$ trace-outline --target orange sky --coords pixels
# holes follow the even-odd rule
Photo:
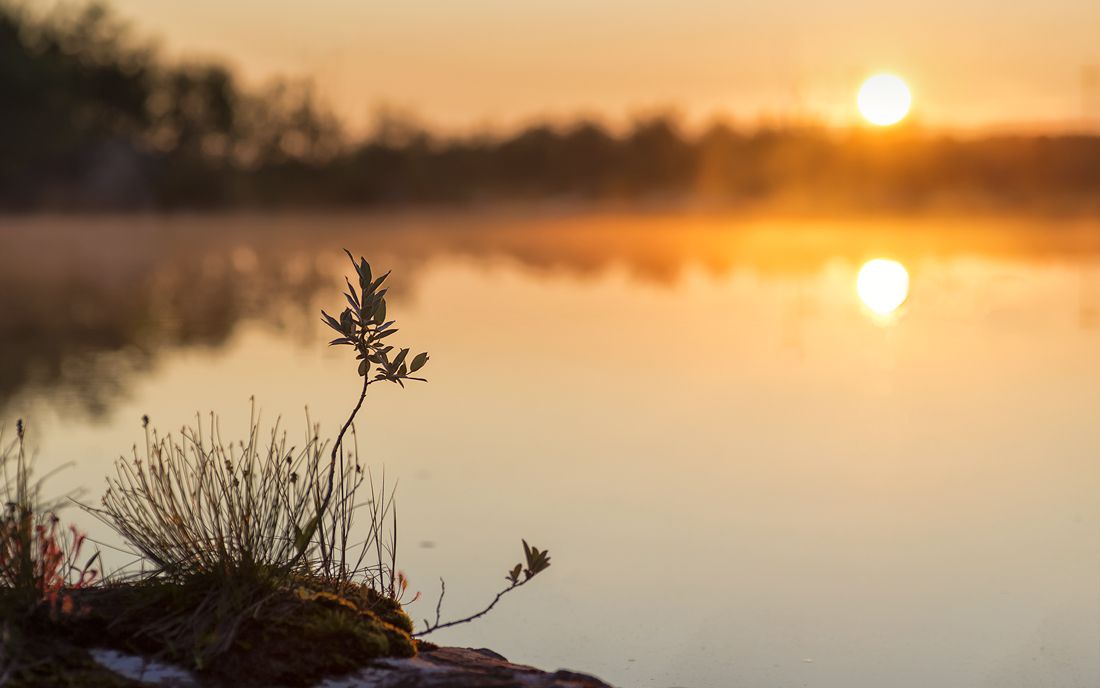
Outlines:
[[[862,79],[879,72],[891,72],[906,80],[914,96],[911,117],[934,127],[967,128],[1036,126],[1057,129],[1082,126],[1082,67],[1100,64],[1100,3],[1095,0],[911,0],[773,0],[766,2],[703,0],[558,0],[551,2],[528,0],[309,0],[110,0],[110,4],[140,35],[157,37],[170,57],[205,57],[228,61],[251,84],[278,74],[311,77],[321,94],[353,130],[364,131],[380,105],[412,112],[426,124],[450,130],[511,127],[537,119],[595,115],[614,125],[646,111],[677,109],[692,123],[717,115],[752,124],[760,118],[787,119],[802,115],[840,125],[856,122],[855,96]]]

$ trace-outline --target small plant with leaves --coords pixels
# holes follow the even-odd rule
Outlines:
[[[373,379],[365,380],[364,389],[372,383],[385,380],[403,385],[406,380],[427,381],[422,378],[410,377],[424,366],[428,360],[427,352],[418,354],[406,364],[406,359],[410,349],[402,349],[390,360],[390,354],[395,348],[381,341],[397,332],[393,320],[386,321],[387,310],[385,297],[389,289],[379,289],[391,272],[372,280],[371,267],[363,257],[357,264],[351,253],[345,250],[357,273],[359,289],[354,288],[349,279],[345,278],[348,289],[345,296],[349,306],[341,314],[339,320],[322,311],[323,321],[342,336],[331,341],[329,345],[350,345],[357,351],[358,375],[367,379],[371,371],[371,365],[376,366]]]
[[[322,310],[322,321],[342,336],[330,341],[330,346],[347,345],[355,349],[359,376],[363,378],[363,386],[356,404],[337,436],[332,448],[326,488],[317,503],[317,515],[313,526],[322,528],[319,537],[322,542],[334,543],[335,530],[342,531],[344,548],[354,509],[345,508],[354,504],[354,488],[350,494],[337,488],[352,484],[347,480],[337,481],[337,477],[347,476],[347,465],[344,461],[344,439],[362,406],[371,384],[384,381],[396,383],[403,387],[406,381],[427,381],[423,378],[412,376],[429,361],[427,351],[407,360],[410,349],[402,349],[391,357],[394,347],[383,341],[398,331],[393,320],[387,320],[386,296],[389,288],[381,288],[390,273],[375,278],[364,257],[357,263],[351,253],[345,250],[357,274],[358,289],[345,277],[348,291],[344,294],[348,305],[337,319]],[[403,578],[399,580],[395,566],[396,524],[394,520],[394,531],[390,545],[386,548],[390,561],[388,582],[380,585],[392,598],[397,598],[407,584]],[[372,500],[376,514],[380,509],[383,520],[392,503],[392,495],[390,501]],[[344,506],[335,517],[328,512],[335,488],[339,504]],[[376,538],[379,570],[384,569],[381,540]],[[343,547],[339,553],[342,560],[347,556]],[[323,530],[326,522],[330,524],[328,531]],[[305,553],[301,551],[295,561]]]
[[[550,558],[547,550],[541,551],[522,540],[524,550],[526,565],[519,563],[509,571],[506,577],[510,584],[496,595],[492,602],[480,612],[464,618],[444,623],[440,621],[442,601],[445,594],[445,583],[441,578],[441,594],[436,607],[436,617],[434,623],[424,618],[425,629],[413,635],[419,637],[441,629],[469,622],[481,617],[490,612],[503,596],[515,589],[524,585],[538,574],[550,566]]]
[[[359,376],[364,378],[363,388],[358,402],[341,431],[333,448],[330,470],[329,490],[321,504],[319,514],[324,512],[332,492],[332,476],[336,474],[337,456],[344,436],[361,407],[370,384],[383,381],[395,382],[403,386],[407,380],[426,381],[422,378],[410,377],[425,365],[429,358],[426,352],[418,354],[406,363],[410,349],[402,349],[391,358],[394,347],[382,341],[397,331],[392,320],[387,321],[385,296],[388,289],[379,289],[390,273],[374,278],[369,264],[362,256],[359,262],[345,249],[358,277],[358,289],[345,277],[348,290],[344,295],[348,304],[338,319],[322,311],[323,322],[342,336],[331,341],[329,345],[347,345],[355,348]],[[531,547],[523,540],[527,567],[519,564],[509,571],[508,579],[511,584],[499,593],[486,609],[467,618],[445,623],[440,623],[440,610],[445,589],[445,582],[436,609],[436,620],[433,625],[425,619],[426,629],[417,635],[423,635],[439,629],[471,621],[488,613],[505,594],[523,585],[550,565],[548,551]],[[392,598],[399,592],[392,576],[387,591]],[[396,542],[396,532],[389,551],[392,563]],[[408,582],[400,577],[400,591]],[[391,573],[396,566],[391,564]]]

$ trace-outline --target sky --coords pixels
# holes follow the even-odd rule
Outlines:
[[[762,121],[812,120],[845,127],[859,122],[855,99],[861,81],[877,73],[894,73],[907,83],[914,97],[910,118],[928,127],[964,130],[1077,128],[1100,115],[1100,103],[1089,105],[1082,78],[1085,68],[1100,64],[1100,3],[1095,0],[777,0],[749,2],[742,0],[403,0],[108,0],[138,36],[155,38],[171,59],[215,59],[230,64],[248,85],[259,85],[279,75],[307,79],[352,131],[367,131],[382,109],[407,114],[434,128],[456,132],[513,128],[537,121],[564,122],[583,115],[617,126],[653,113],[677,112],[688,125],[722,118],[749,125]]]

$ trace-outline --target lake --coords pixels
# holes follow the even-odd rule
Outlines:
[[[375,476],[398,484],[399,565],[423,597],[407,609],[415,620],[434,616],[440,577],[446,579],[443,620],[476,612],[491,600],[522,555],[520,539],[551,551],[552,567],[480,620],[429,636],[435,643],[492,648],[514,662],[589,672],[619,686],[1003,687],[1097,686],[1100,680],[1100,221],[1014,218],[867,218],[825,221],[688,213],[500,209],[484,211],[309,215],[186,215],[155,217],[8,217],[0,220],[0,419],[10,440],[16,418],[26,418],[41,471],[72,461],[47,484],[56,493],[83,487],[85,501],[97,503],[116,458],[144,442],[140,416],[168,432],[214,410],[226,440],[245,436],[253,395],[268,428],[279,416],[293,438],[305,433],[305,408],[331,438],[354,404],[360,384],[349,348],[330,347],[318,313],[342,311],[347,249],[393,275],[388,310],[400,328],[393,343],[431,353],[424,384],[373,386],[356,428],[360,450]],[[855,286],[862,264],[879,257],[899,262],[909,274],[908,298],[896,311],[878,315],[862,302]],[[107,544],[118,544],[100,523],[73,508],[65,514]],[[130,558],[105,550],[113,567]]]

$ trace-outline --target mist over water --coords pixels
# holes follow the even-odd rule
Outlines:
[[[141,415],[166,432],[215,410],[227,441],[245,432],[252,394],[270,426],[280,414],[292,438],[305,430],[303,406],[331,437],[356,398],[358,381],[348,352],[326,347],[318,311],[340,309],[346,247],[381,271],[393,269],[390,313],[398,322],[397,344],[431,352],[426,384],[372,390],[356,436],[372,472],[398,481],[399,565],[425,595],[408,610],[414,619],[433,616],[440,575],[446,579],[445,618],[475,612],[494,595],[523,538],[553,554],[553,568],[479,622],[441,632],[435,642],[493,649],[518,663],[586,671],[620,686],[1095,686],[1100,679],[1100,435],[1100,225],[1092,220],[893,218],[805,221],[699,214],[424,211],[419,213],[6,218],[0,228],[0,415],[6,428],[27,417],[42,468],[75,462],[49,483],[59,491],[82,486],[95,504],[113,461],[142,440]],[[860,268],[873,258],[896,261],[909,275],[906,300],[885,316],[867,309],[855,287]],[[99,538],[109,534],[75,509],[67,514]]]

